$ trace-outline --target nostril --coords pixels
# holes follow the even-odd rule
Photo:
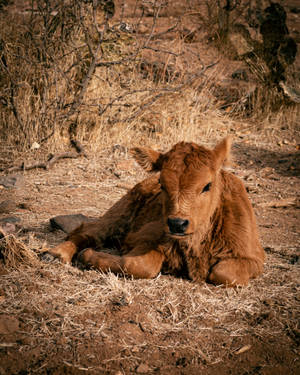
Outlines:
[[[189,224],[189,221],[188,220],[184,220],[182,224],[182,226],[185,230]]]
[[[167,222],[170,232],[174,234],[184,234],[189,224],[189,220],[185,219],[177,218],[168,218]]]

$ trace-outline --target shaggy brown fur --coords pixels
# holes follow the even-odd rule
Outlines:
[[[50,251],[52,255],[60,257],[64,262],[70,262],[75,254],[79,252],[78,258],[84,263],[100,270],[126,274],[138,278],[153,278],[161,271],[180,276],[185,276],[195,281],[205,281],[232,286],[247,284],[250,278],[258,276],[263,271],[264,252],[259,242],[254,214],[243,184],[236,176],[221,169],[229,156],[231,139],[226,138],[212,150],[193,143],[178,143],[165,155],[149,149],[135,148],[132,152],[138,163],[148,172],[158,172],[138,184],[101,217],[96,222],[83,224],[69,235],[66,241]],[[119,256],[101,250],[107,248],[116,248]]]

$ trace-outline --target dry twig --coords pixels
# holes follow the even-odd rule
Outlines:
[[[25,164],[25,162],[22,162],[21,165],[12,167],[7,169],[6,173],[10,173],[18,171],[22,171],[40,168],[43,169],[47,170],[51,168],[57,161],[61,159],[72,158],[77,158],[82,155],[87,158],[87,155],[83,147],[78,140],[71,140],[71,144],[76,150],[76,152],[66,152],[55,155],[50,154],[47,161],[43,162],[38,162],[28,165]]]

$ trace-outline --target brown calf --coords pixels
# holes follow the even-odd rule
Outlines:
[[[147,171],[157,173],[138,184],[121,199],[104,215],[94,222],[83,224],[72,232],[63,243],[52,249],[49,253],[69,263],[77,252],[80,261],[102,271],[110,271],[130,275],[136,278],[153,278],[160,272],[164,272],[187,277],[195,281],[206,281],[230,286],[247,285],[249,279],[258,276],[263,271],[264,252],[259,242],[254,213],[243,184],[236,176],[221,169],[228,158],[231,144],[230,139],[226,138],[212,150],[193,143],[178,142],[169,152],[163,154],[146,148],[135,148],[132,152],[137,162]],[[116,248],[119,255],[113,255],[100,249]]]

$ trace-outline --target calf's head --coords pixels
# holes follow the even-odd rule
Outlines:
[[[189,237],[195,234],[202,236],[207,232],[212,217],[219,203],[221,190],[221,186],[220,171],[224,163],[229,157],[231,142],[230,138],[226,138],[212,150],[206,148],[193,143],[181,142],[177,144],[168,152],[164,154],[158,152],[151,149],[143,148],[133,148],[132,153],[138,163],[148,172],[160,172],[159,180],[162,192],[162,201],[165,232],[174,238],[181,239],[185,237]]]

